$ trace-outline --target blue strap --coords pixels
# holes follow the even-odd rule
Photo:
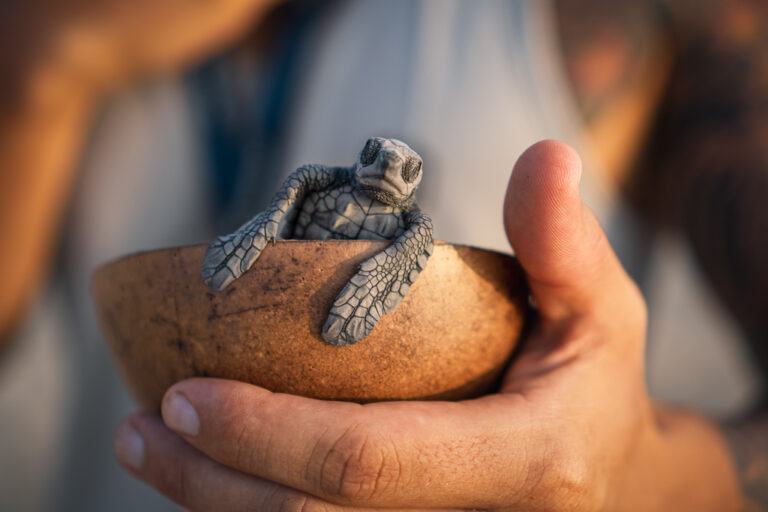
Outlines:
[[[316,1],[296,1],[288,3],[275,18],[279,26],[269,28],[276,33],[263,52],[267,55],[259,58],[260,65],[256,66],[255,49],[245,45],[204,63],[188,75],[187,83],[191,91],[203,143],[207,182],[210,192],[210,202],[217,230],[231,228],[265,206],[278,186],[281,173],[280,162],[290,111],[299,88],[300,76],[308,38],[314,23],[332,2]]]

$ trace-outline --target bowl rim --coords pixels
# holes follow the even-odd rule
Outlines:
[[[103,269],[126,260],[151,254],[170,251],[176,251],[188,249],[197,249],[201,247],[208,247],[210,242],[205,243],[198,243],[139,250],[131,252],[115,257],[107,259],[96,265],[92,273],[94,274]],[[327,240],[307,239],[280,239],[268,243],[268,246],[309,244],[321,242],[322,243],[329,243],[333,245],[369,243],[377,244],[381,244],[382,248],[389,245],[393,242],[389,240],[375,240],[357,239],[349,240],[331,239]],[[434,246],[446,246],[457,247],[510,257],[517,260],[514,250],[511,247],[509,252],[462,243],[456,243],[435,239]]]

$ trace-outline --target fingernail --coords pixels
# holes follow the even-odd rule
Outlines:
[[[145,444],[143,438],[134,427],[126,423],[120,426],[117,431],[114,446],[115,454],[120,463],[135,470],[140,470],[144,462],[145,450]]]
[[[163,402],[162,409],[162,415],[166,426],[179,433],[190,436],[197,436],[199,429],[199,417],[191,403],[180,393],[174,392]]]

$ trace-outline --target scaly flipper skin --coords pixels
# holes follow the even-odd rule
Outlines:
[[[426,264],[433,250],[432,222],[430,218],[415,208],[406,213],[408,229],[394,241],[392,245],[361,264],[358,271],[350,280],[336,299],[322,331],[323,339],[328,343],[339,346],[350,345],[363,339],[372,331],[383,314],[389,313],[395,309],[404,298]]]
[[[268,242],[273,242],[278,238],[290,237],[297,208],[308,193],[314,190],[321,190],[349,180],[351,172],[349,168],[314,165],[305,165],[294,171],[274,197],[268,208],[243,225],[233,233],[219,237],[208,247],[202,265],[202,277],[205,284],[214,291],[221,291],[250,268],[257,259]]]
[[[202,277],[205,284],[215,291],[221,291],[250,268],[268,243],[279,238],[395,240],[391,246],[363,263],[336,299],[322,330],[322,338],[331,345],[350,345],[365,338],[374,328],[382,315],[393,311],[401,302],[425,266],[433,249],[432,222],[414,204],[416,190],[423,177],[422,158],[401,140],[373,137],[367,140],[354,165],[348,168],[311,165],[301,167],[288,178],[267,209],[242,226],[234,233],[220,237],[208,247],[202,267]]]

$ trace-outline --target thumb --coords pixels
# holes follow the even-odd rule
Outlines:
[[[596,218],[579,198],[579,184],[581,172],[581,161],[575,150],[561,142],[547,140],[535,144],[525,151],[518,160],[509,182],[504,205],[504,219],[507,235],[528,277],[531,289],[543,318],[553,320],[583,315],[623,313],[644,308],[639,292],[621,266]],[[627,310],[627,300],[633,309]]]

